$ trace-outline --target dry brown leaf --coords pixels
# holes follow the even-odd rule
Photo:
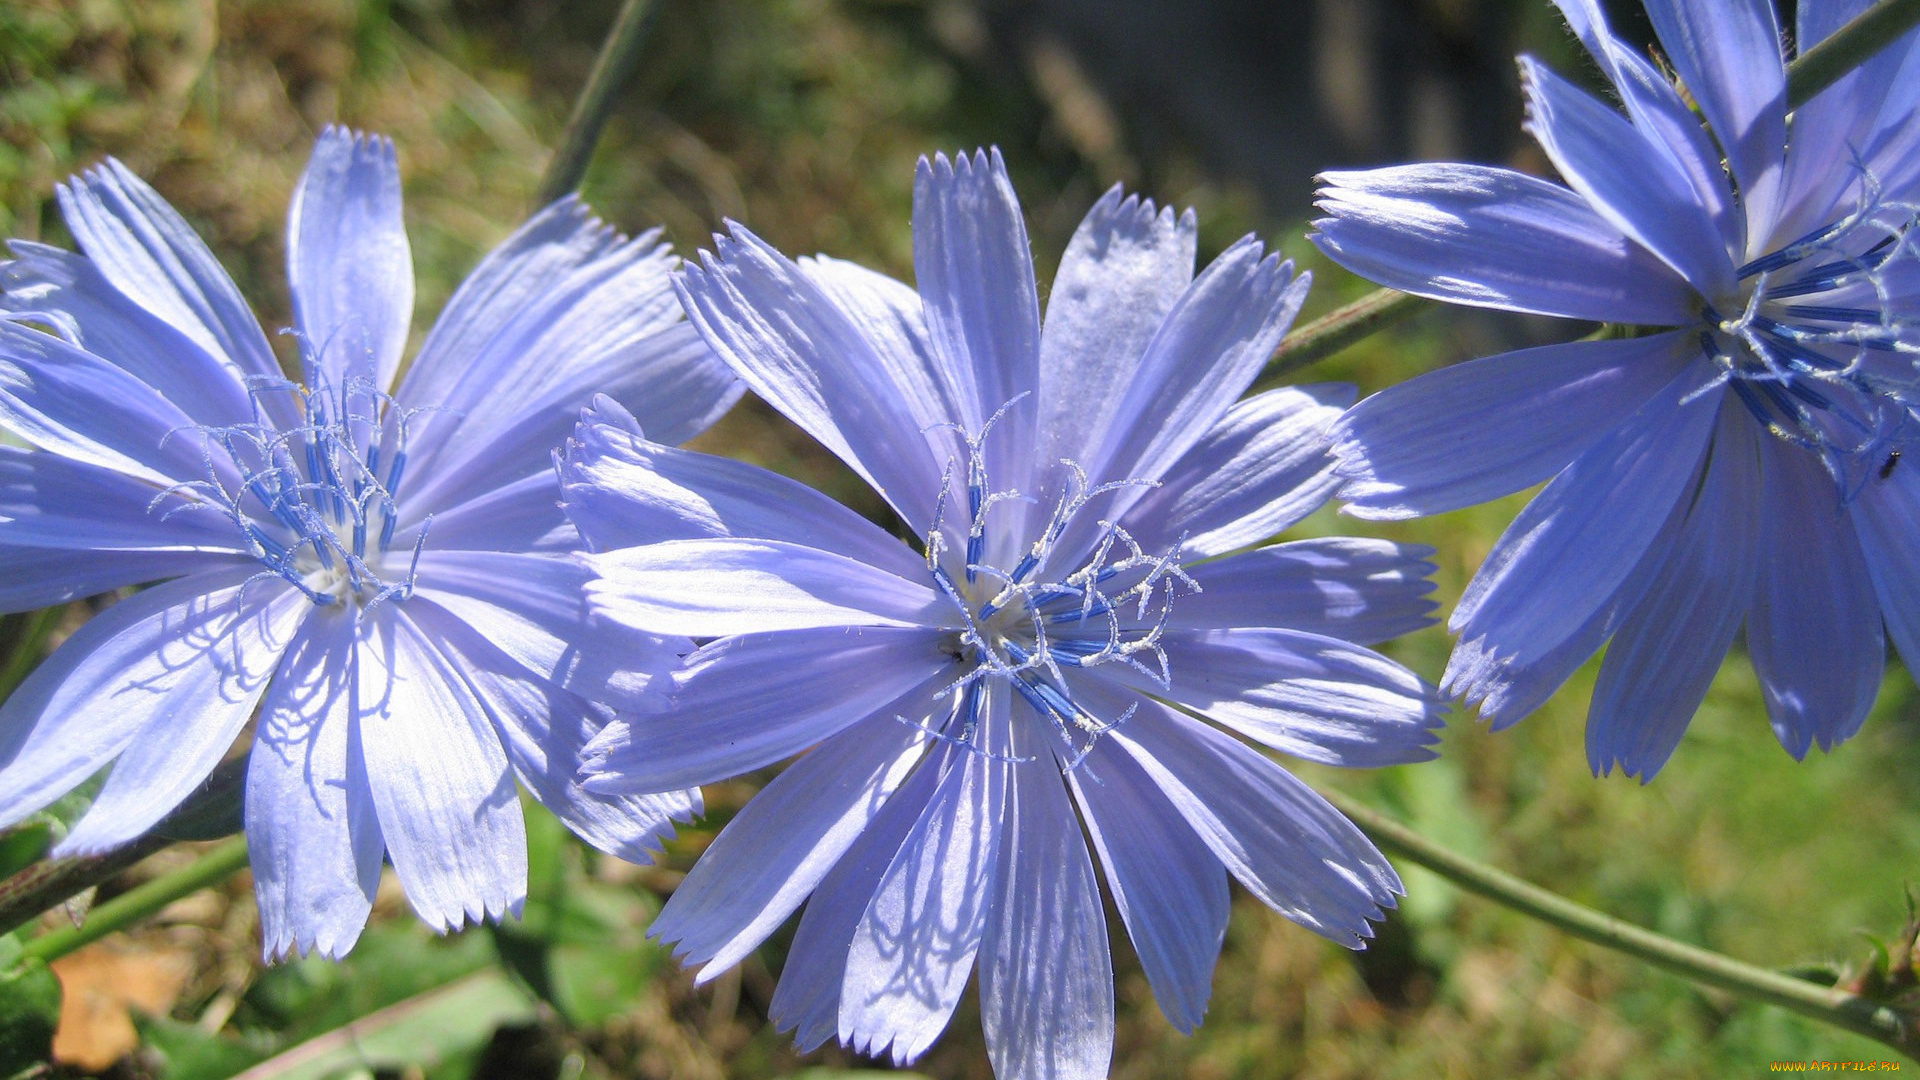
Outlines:
[[[157,1015],[170,1009],[194,971],[192,951],[108,939],[55,961],[50,965],[63,987],[61,1014],[52,1049],[54,1062],[95,1072],[103,1070],[137,1048],[139,1041],[130,1010]]]

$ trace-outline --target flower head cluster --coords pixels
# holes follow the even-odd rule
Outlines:
[[[1310,540],[1249,549],[1316,510],[1334,486],[1324,432],[1352,393],[1344,387],[1278,389],[1240,399],[1291,322],[1308,282],[1248,237],[1195,276],[1195,221],[1113,190],[1094,207],[1067,248],[1043,323],[1022,215],[997,153],[920,162],[913,215],[918,290],[831,258],[791,261],[738,226],[676,281],[692,322],[743,381],[869,481],[918,541],[913,546],[822,495],[751,465],[669,448],[610,405],[585,418],[561,465],[567,511],[594,548],[590,602],[611,624],[702,640],[655,709],[614,720],[589,747],[587,788],[636,795],[731,777],[805,752],[725,827],[652,928],[712,977],[741,959],[806,902],[772,1014],[808,1048],[835,1036],[864,1052],[912,1060],[941,1034],[976,964],[990,1055],[999,1076],[1105,1076],[1114,1037],[1112,975],[1094,862],[1080,836],[1084,824],[1163,1010],[1184,1031],[1200,1022],[1226,920],[1229,873],[1289,919],[1357,947],[1401,886],[1380,853],[1329,804],[1229,731],[1314,761],[1370,766],[1429,758],[1440,704],[1416,676],[1364,646],[1425,624],[1427,551],[1362,540]]]
[[[1449,623],[1460,636],[1444,685],[1472,700],[1497,727],[1527,715],[1610,638],[1587,728],[1591,766],[1650,778],[1669,757],[1742,624],[1778,739],[1796,757],[1852,736],[1874,702],[1884,666],[1883,621],[1903,655],[1920,658],[1920,471],[1901,464],[1920,402],[1920,169],[1920,34],[1910,34],[1789,114],[1780,30],[1767,0],[1648,0],[1647,8],[1680,87],[1610,33],[1597,0],[1561,0],[1560,8],[1625,108],[1603,103],[1530,59],[1521,58],[1532,132],[1566,186],[1480,165],[1419,165],[1327,175],[1316,242],[1346,267],[1419,295],[1502,309],[1670,329],[1503,354],[1423,376],[1364,401],[1334,427],[1348,510],[1363,517],[1406,517],[1466,506],[1550,480],[1492,551]],[[1848,0],[1802,2],[1795,39],[1810,48],[1865,6]]]
[[[253,725],[244,805],[266,953],[344,953],[359,935],[387,855],[420,916],[441,929],[517,910],[525,894],[526,852],[515,778],[590,841],[618,855],[642,856],[670,822],[697,809],[697,792],[602,798],[582,792],[574,775],[579,751],[613,713],[643,696],[645,658],[672,663],[673,642],[587,630],[574,532],[555,503],[550,456],[596,391],[626,402],[665,441],[690,438],[730,404],[740,388],[685,324],[668,284],[674,261],[651,235],[626,241],[568,198],[537,214],[474,270],[400,376],[414,300],[395,155],[388,141],[331,128],[319,139],[292,206],[288,246],[300,379],[288,379],[229,276],[163,199],[113,160],[60,189],[61,208],[85,255],[20,241],[0,271],[0,421],[35,448],[0,447],[0,610],[16,611],[157,581],[88,621],[0,707],[0,826],[19,820],[111,765],[103,788],[56,853],[101,851],[137,836],[178,805]]]

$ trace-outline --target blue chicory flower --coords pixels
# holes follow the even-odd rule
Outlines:
[[[609,406],[584,421],[561,467],[567,510],[590,544],[592,606],[614,625],[709,640],[688,658],[661,710],[613,721],[588,749],[588,789],[636,794],[732,777],[803,753],[722,830],[652,926],[710,979],[742,959],[807,900],[771,1013],[808,1050],[835,1036],[862,1052],[911,1061],[941,1034],[977,961],[988,1050],[1000,1077],[1104,1077],[1113,1047],[1113,994],[1108,941],[1084,823],[1163,1011],[1183,1031],[1200,1023],[1228,914],[1228,873],[1289,919],[1357,948],[1401,886],[1367,838],[1319,796],[1228,731],[1309,760],[1364,767],[1431,757],[1439,694],[1365,646],[1425,624],[1430,551],[1357,538],[1309,540],[1250,549],[1322,505],[1334,485],[1323,437],[1351,387],[1280,388],[1239,400],[1291,323],[1309,283],[1249,236],[1194,277],[1195,222],[1113,189],[1091,210],[1064,255],[1043,326],[1022,214],[998,153],[920,161],[913,212],[918,290],[827,257],[792,262],[740,226],[676,279],[691,320],[744,382],[867,479],[924,545],[919,550],[823,495],[751,465],[662,446]]]
[[[1767,0],[1648,0],[1647,10],[1686,95],[1609,32],[1597,0],[1559,0],[1563,13],[1624,104],[1624,115],[1523,56],[1530,129],[1567,186],[1495,167],[1438,163],[1326,175],[1317,243],[1356,273],[1427,297],[1516,311],[1671,329],[1511,352],[1428,374],[1367,399],[1334,426],[1349,512],[1372,519],[1435,514],[1548,482],[1490,553],[1449,622],[1460,637],[1443,685],[1475,702],[1497,729],[1529,714],[1610,637],[1586,728],[1591,767],[1650,779],[1669,758],[1742,624],[1776,736],[1795,758],[1853,736],[1874,702],[1884,669],[1883,619],[1904,657],[1920,656],[1920,470],[1901,462],[1920,402],[1920,268],[1913,225],[1920,208],[1920,35],[1910,34],[1789,115],[1780,33]],[[1806,48],[1867,7],[1866,0],[1802,0],[1796,37]]]
[[[685,323],[668,283],[675,261],[652,233],[626,241],[568,197],[539,213],[482,262],[451,300],[404,377],[399,372],[414,305],[396,156],[389,141],[332,127],[320,137],[291,207],[288,258],[303,382],[288,380],[234,284],[178,213],[115,160],[60,188],[63,214],[85,256],[22,241],[0,272],[0,421],[36,448],[0,447],[0,611],[19,611],[155,581],[86,622],[0,708],[0,825],[18,821],[112,764],[102,789],[54,854],[96,853],[141,835],[196,788],[253,720],[244,815],[267,955],[347,952],[364,926],[386,853],[419,915],[440,930],[518,910],[526,892],[526,842],[514,778],[595,845],[631,859],[698,807],[696,791],[605,799],[578,788],[577,753],[612,714],[573,691],[631,706],[645,691],[636,662],[672,664],[671,642],[586,628],[575,532],[557,507],[551,456],[597,390],[627,403],[662,440],[689,438],[719,416],[741,389]]]

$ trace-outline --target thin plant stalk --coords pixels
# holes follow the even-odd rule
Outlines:
[[[145,920],[175,902],[222,881],[248,865],[247,845],[243,835],[230,838],[187,866],[143,884],[92,908],[82,926],[61,926],[23,944],[22,959],[49,962],[73,952],[109,934]]]
[[[1437,304],[1432,300],[1382,287],[1288,334],[1262,371],[1260,377],[1262,381],[1272,380],[1317,363],[1368,337]]]
[[[1920,0],[1881,0],[1787,65],[1787,97],[1789,109],[1800,106],[1893,43],[1920,22]],[[1382,287],[1312,322],[1289,335],[1260,374],[1264,382],[1319,362],[1379,331],[1438,302]]]
[[[1883,1004],[1864,997],[1740,961],[1720,953],[1683,943],[1592,909],[1502,871],[1449,850],[1396,821],[1336,790],[1322,792],[1339,810],[1368,833],[1385,852],[1423,866],[1460,887],[1576,937],[1635,958],[1699,983],[1784,1008],[1866,1037],[1913,1057],[1920,1056],[1920,1039],[1900,1015]]]
[[[576,189],[581,183],[604,126],[611,113],[618,91],[628,82],[635,68],[654,6],[653,0],[625,0],[591,69],[536,193],[536,205],[544,206]]]
[[[246,757],[237,757],[221,763],[200,787],[151,830],[126,845],[95,855],[39,860],[0,881],[0,935],[7,934],[70,898],[115,876],[150,855],[182,839],[214,839],[237,828],[248,761]]]
[[[1788,69],[1787,96],[1792,108],[1803,104],[1890,45],[1920,21],[1920,0],[1881,0],[1795,59]]]

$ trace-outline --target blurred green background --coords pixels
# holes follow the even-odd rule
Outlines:
[[[1368,288],[1317,258],[1303,238],[1312,171],[1337,163],[1450,153],[1538,166],[1519,141],[1507,57],[1525,47],[1581,71],[1545,0],[1179,5],[1178,34],[1091,7],[939,0],[665,0],[584,186],[589,201],[629,232],[657,224],[688,255],[725,216],[743,220],[788,253],[825,251],[911,278],[911,168],[919,153],[996,143],[1004,149],[1027,213],[1043,284],[1081,213],[1114,180],[1200,212],[1203,259],[1252,230],[1313,268],[1318,279],[1308,318]],[[334,120],[391,134],[400,148],[423,329],[468,268],[519,221],[615,4],[492,0],[5,0],[0,3],[0,234],[67,243],[51,198],[57,180],[112,153],[148,178],[196,224],[273,327],[288,322],[281,228],[288,196],[319,127]],[[663,866],[629,867],[586,851],[531,805],[532,893],[523,923],[434,939],[389,888],[352,958],[262,967],[245,876],[61,962],[66,995],[55,1075],[327,1077],[830,1077],[875,1066],[833,1048],[800,1058],[764,1018],[790,927],[747,963],[702,991],[642,934],[647,918],[754,784],[709,787],[710,818],[675,841]],[[1749,664],[1736,652],[1673,761],[1652,785],[1588,773],[1581,732],[1594,665],[1518,729],[1492,736],[1468,715],[1453,717],[1438,762],[1365,774],[1304,767],[1310,781],[1351,791],[1460,850],[1660,932],[1766,965],[1853,964],[1899,927],[1920,833],[1920,715],[1908,674],[1896,665],[1866,730],[1838,753],[1795,764],[1772,741]],[[1367,953],[1349,954],[1238,895],[1206,1025],[1188,1039],[1162,1019],[1115,916],[1119,1077],[1697,1077],[1758,1075],[1772,1059],[1885,1059],[1882,1048],[1770,1008],[1741,1003],[1576,942],[1403,866],[1410,895]],[[1374,390],[1444,363],[1585,328],[1438,312],[1346,352],[1312,374]],[[792,474],[877,515],[881,508],[847,471],[765,407],[745,402],[700,444]],[[1436,545],[1446,607],[1520,504],[1520,499],[1385,529],[1320,513],[1301,532],[1359,531]],[[917,1071],[936,1078],[990,1076],[972,1000]],[[1390,654],[1437,679],[1449,642],[1438,627],[1386,646]],[[193,857],[190,847],[163,853],[99,892],[103,898]],[[22,634],[24,618],[0,620],[0,650]]]

